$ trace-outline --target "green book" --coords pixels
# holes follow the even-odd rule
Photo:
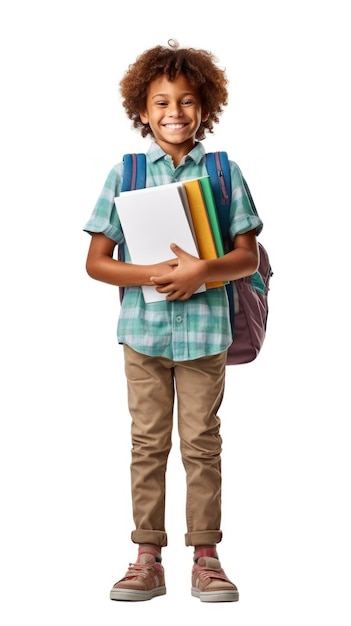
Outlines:
[[[217,210],[214,196],[210,180],[208,176],[206,177],[202,177],[199,179],[201,184],[203,194],[208,214],[217,251],[219,257],[225,255],[223,241]]]

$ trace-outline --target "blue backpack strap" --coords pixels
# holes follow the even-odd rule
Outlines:
[[[146,157],[144,153],[133,153],[129,154],[125,154],[123,158],[123,165],[124,163],[123,174],[122,187],[121,191],[126,191],[143,188],[145,187],[146,177]]]
[[[231,203],[231,174],[228,156],[226,152],[220,152],[211,152],[206,154],[206,166],[211,182],[215,198],[219,220],[223,238],[225,241],[229,235],[229,228],[230,224],[229,217],[229,210]]]
[[[131,153],[123,155],[123,174],[121,191],[128,191],[143,188],[145,187],[146,179],[146,157],[144,153]],[[124,244],[120,244],[118,247],[118,259],[124,261],[125,257]],[[120,296],[120,301],[122,301],[124,290],[121,286],[119,290]]]
[[[206,166],[211,183],[215,198],[218,216],[220,224],[223,240],[225,242],[229,239],[230,215],[231,195],[232,191],[231,186],[231,174],[229,161],[227,153],[222,151],[220,152],[211,152],[206,154]],[[230,281],[226,286],[229,304],[230,320],[232,332],[232,336],[234,336],[235,318],[235,309],[233,285]]]

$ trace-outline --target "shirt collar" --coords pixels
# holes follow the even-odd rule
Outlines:
[[[203,158],[205,154],[205,150],[201,142],[196,142],[194,147],[184,158],[182,162],[186,162],[192,160],[194,163],[199,164]],[[167,155],[156,142],[152,142],[147,152],[149,160],[154,163]]]

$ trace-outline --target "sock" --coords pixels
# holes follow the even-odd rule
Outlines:
[[[195,546],[194,551],[194,561],[196,563],[200,557],[207,557],[218,558],[217,550],[215,545],[203,545],[199,546]]]
[[[156,562],[162,563],[161,562],[161,548],[162,547],[151,544],[139,544],[137,562],[141,562],[142,560],[142,555],[148,553],[146,554],[150,554],[155,557]]]

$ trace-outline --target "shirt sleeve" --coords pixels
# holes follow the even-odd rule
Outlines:
[[[251,230],[255,230],[257,235],[259,235],[263,227],[263,223],[258,214],[255,206],[250,200],[249,195],[246,190],[242,173],[239,167],[235,162],[231,161],[230,163],[232,183],[232,199],[230,213],[230,234],[233,239],[238,234],[242,234]]]
[[[101,233],[118,244],[122,243],[124,239],[123,233],[118,215],[116,209],[114,200],[119,194],[121,189],[122,173],[122,164],[117,164],[109,173],[99,197],[88,222],[84,225],[83,230],[90,234],[97,233]]]

